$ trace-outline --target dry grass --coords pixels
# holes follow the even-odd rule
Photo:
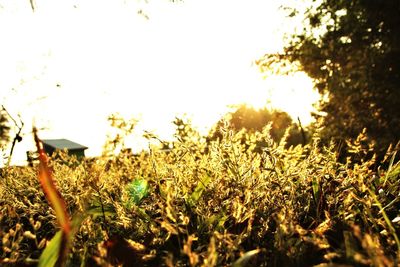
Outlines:
[[[223,139],[206,144],[188,125],[187,129],[180,133],[180,137],[171,150],[165,151],[154,148],[148,153],[132,156],[125,154],[78,163],[64,154],[49,160],[58,189],[66,202],[68,214],[72,214],[74,229],[66,266],[292,266],[333,266],[341,264],[364,266],[398,266],[400,256],[399,229],[400,188],[399,183],[400,164],[389,163],[389,171],[379,168],[373,171],[374,160],[339,163],[332,147],[320,148],[317,136],[310,145],[285,149],[284,142],[277,144],[271,141],[267,128],[263,133],[249,134],[245,132],[233,133],[224,129]],[[1,170],[0,189],[0,265],[36,265],[43,250],[59,229],[55,213],[47,201],[38,181],[37,167],[9,167]],[[352,153],[362,159],[366,149],[356,142],[352,146]],[[138,193],[133,183],[139,183],[144,189]]]

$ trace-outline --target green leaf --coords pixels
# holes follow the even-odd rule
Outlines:
[[[103,215],[107,217],[111,217],[116,215],[116,213],[115,209],[112,205],[108,204],[107,204],[102,207],[100,202],[94,201],[91,206],[87,210],[87,214],[88,214],[94,217],[92,218],[102,217]],[[103,213],[104,210],[104,215]]]
[[[385,179],[383,185],[384,187],[386,184],[387,180],[392,180],[390,179],[396,178],[396,176],[400,174],[400,165],[396,164],[394,164],[395,156],[396,158],[397,150],[392,156],[389,165],[387,173],[386,171]]]
[[[62,231],[58,231],[48,244],[42,253],[39,259],[38,267],[54,267],[60,255],[60,250],[62,239],[63,233]]]
[[[233,263],[232,267],[245,267],[252,258],[260,252],[259,248],[254,250],[252,250],[245,253],[237,260]]]
[[[137,206],[136,211],[137,213],[140,218],[148,222],[151,222],[152,220],[150,216],[145,212],[145,210],[138,207]]]
[[[189,203],[192,207],[193,206],[197,203],[207,186],[211,181],[211,177],[207,176],[206,176],[204,180],[200,180],[194,191],[191,195],[189,199]]]
[[[357,248],[356,241],[351,232],[349,231],[343,231],[343,233],[345,249],[346,256],[348,259],[352,259],[357,252]]]
[[[320,200],[320,192],[321,194],[320,190],[318,178],[315,176],[314,175],[312,182],[312,187],[314,199],[316,204],[318,205],[318,204]]]
[[[223,231],[225,222],[228,220],[229,216],[228,216],[221,212],[221,213],[217,215],[213,215],[207,219],[206,220],[207,225],[214,228],[215,230],[219,231]]]
[[[143,198],[147,196],[149,192],[149,188],[147,180],[143,179],[135,179],[135,180],[128,184],[127,189],[130,200],[132,202],[136,205],[138,205]]]

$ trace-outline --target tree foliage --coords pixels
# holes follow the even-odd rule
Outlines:
[[[293,35],[288,42],[283,54],[265,55],[258,63],[265,71],[286,65],[295,65],[297,70],[304,71],[313,79],[320,93],[326,95],[328,100],[321,103],[319,108],[321,112],[315,117],[323,117],[323,138],[341,140],[355,137],[367,127],[367,133],[371,140],[376,143],[377,151],[383,152],[390,143],[396,143],[400,138],[400,1],[396,0],[365,1],[361,0],[350,1],[342,0],[323,0],[313,2],[305,13],[304,27],[301,33]]]
[[[278,110],[271,110],[267,108],[256,109],[245,105],[240,105],[234,111],[227,114],[225,119],[228,123],[231,129],[237,132],[243,129],[251,133],[258,132],[262,132],[264,127],[270,125],[270,129],[269,133],[273,141],[278,142],[284,137],[287,130],[289,130],[287,138],[287,146],[300,144],[305,142],[298,125],[293,122],[291,117],[286,112]],[[217,123],[217,124],[211,135],[211,139],[221,138],[221,135],[217,129],[223,126],[223,119]]]
[[[4,108],[0,110],[0,144],[6,144],[9,140],[9,133],[10,127],[8,124],[8,120],[6,110],[5,112]]]

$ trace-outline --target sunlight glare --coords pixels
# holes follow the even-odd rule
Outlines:
[[[304,74],[297,74],[292,77],[271,77],[264,80],[252,62],[266,53],[279,51],[283,45],[282,30],[282,16],[277,10],[279,3],[261,0],[248,1],[208,0],[198,1],[190,0],[174,4],[167,1],[150,1],[146,4],[139,1],[85,1],[37,0],[35,13],[31,12],[29,3],[18,2],[15,6],[1,9],[0,26],[4,42],[0,43],[0,70],[3,74],[0,80],[0,101],[15,115],[20,114],[25,123],[24,140],[15,150],[23,156],[31,144],[30,135],[32,119],[37,122],[42,138],[67,138],[88,146],[88,155],[100,154],[109,126],[106,118],[113,113],[119,113],[128,118],[140,118],[135,135],[137,149],[144,147],[148,144],[141,136],[145,130],[153,131],[162,138],[170,139],[174,132],[172,122],[176,116],[182,117],[184,113],[203,134],[226,113],[232,109],[228,106],[244,103],[260,108],[265,106],[283,109],[294,118],[300,117],[305,124],[311,121],[309,113],[312,108],[310,104],[318,98],[311,90],[312,86]],[[137,15],[142,8],[145,15]]]

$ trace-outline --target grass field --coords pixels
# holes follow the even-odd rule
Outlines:
[[[363,135],[350,145],[351,157],[341,163],[332,146],[324,147],[319,145],[317,132],[309,145],[286,148],[284,140],[277,144],[270,140],[267,127],[263,133],[232,132],[224,129],[222,139],[206,142],[190,129],[186,129],[170,150],[162,150],[155,147],[138,155],[125,154],[89,159],[79,162],[63,153],[33,167],[10,167],[1,169],[0,190],[0,266],[251,266],[397,266],[400,262],[400,184],[400,165],[393,161],[395,154],[389,151],[383,163],[365,158],[370,149],[361,142]],[[51,184],[42,183],[48,176],[55,181],[54,192]],[[51,174],[42,164],[50,166]]]

